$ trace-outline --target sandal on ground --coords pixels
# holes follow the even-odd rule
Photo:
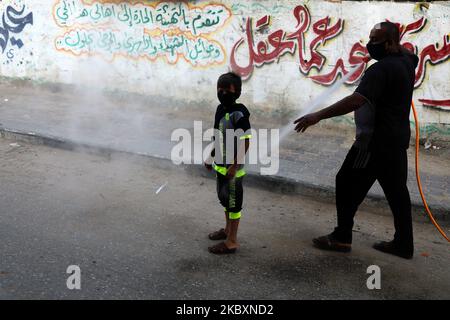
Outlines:
[[[320,249],[324,250],[342,252],[350,252],[351,250],[351,244],[349,243],[343,243],[338,241],[331,235],[328,235],[324,236],[313,239],[314,246]]]
[[[222,242],[218,244],[210,247],[208,249],[209,252],[215,254],[231,254],[236,252],[236,248],[228,248],[224,242]]]
[[[208,237],[211,240],[225,240],[227,238],[227,234],[226,234],[224,229],[223,228],[219,230],[209,234]]]

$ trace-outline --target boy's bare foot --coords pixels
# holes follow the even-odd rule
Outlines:
[[[223,228],[219,230],[209,234],[208,236],[210,240],[225,240],[227,238],[227,234],[224,229]]]
[[[239,245],[237,241],[233,241],[228,238],[225,242],[224,242],[227,247],[231,249],[238,249],[239,247]]]
[[[220,242],[219,244],[209,247],[208,250],[210,253],[217,254],[231,254],[236,252],[237,248],[230,248],[224,243],[226,242]]]

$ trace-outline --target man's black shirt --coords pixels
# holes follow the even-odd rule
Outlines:
[[[415,79],[415,69],[418,62],[418,58],[415,54],[401,53],[389,55],[367,69],[359,85],[355,91],[365,97],[368,103],[355,111],[355,120],[357,127],[357,135],[355,145],[359,147],[363,146],[372,149],[400,148],[405,149],[409,148],[410,133],[410,124],[409,119]]]

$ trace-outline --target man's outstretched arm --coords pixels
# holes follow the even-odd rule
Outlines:
[[[294,124],[296,124],[295,130],[298,132],[304,132],[308,127],[313,125],[317,123],[322,120],[346,114],[356,110],[367,102],[366,98],[361,95],[362,94],[354,93],[350,95],[330,106],[326,108],[316,112],[308,114],[294,121]]]

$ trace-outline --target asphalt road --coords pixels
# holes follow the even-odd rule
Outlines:
[[[186,171],[159,164],[151,160],[123,155],[103,156],[60,150],[0,139],[0,299],[400,299],[450,299],[450,246],[441,238],[430,224],[415,224],[416,256],[410,261],[383,254],[370,248],[374,241],[391,239],[393,233],[392,218],[365,211],[358,213],[352,254],[323,252],[311,247],[311,238],[330,232],[335,224],[334,205],[301,196],[285,195],[247,187],[245,191],[245,208],[239,235],[242,248],[233,256],[213,256],[206,249],[212,243],[207,238],[208,233],[223,226],[223,213],[216,198],[214,180],[193,175]],[[377,265],[381,270],[381,290],[369,290],[366,285],[367,267]],[[79,266],[81,273],[81,290],[67,289],[67,268],[71,265]],[[156,194],[157,189],[167,182],[166,187]]]

